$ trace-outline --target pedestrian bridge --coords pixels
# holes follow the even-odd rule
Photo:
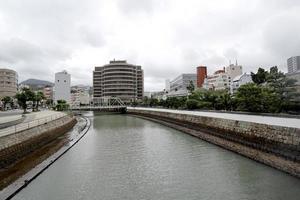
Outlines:
[[[71,110],[84,110],[89,111],[87,110],[96,111],[105,111],[126,112],[126,106],[122,100],[120,98],[116,97],[101,97],[97,98],[92,98],[89,105],[75,105],[71,106]]]

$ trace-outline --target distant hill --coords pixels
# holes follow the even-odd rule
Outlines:
[[[26,80],[20,83],[21,84],[31,86],[29,87],[39,88],[47,86],[54,86],[54,83],[48,81],[35,79],[30,79]]]

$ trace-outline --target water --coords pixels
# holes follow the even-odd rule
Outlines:
[[[96,115],[92,119],[92,126],[88,134],[73,148],[14,198],[25,200],[54,200],[105,199],[138,200],[145,199],[162,200],[221,199],[264,199],[268,200],[277,199],[300,199],[300,180],[284,173],[241,156],[178,131],[146,120],[124,115]]]

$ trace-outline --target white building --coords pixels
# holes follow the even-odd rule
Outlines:
[[[253,83],[252,78],[250,74],[245,73],[241,75],[234,78],[232,81],[230,89],[231,94],[235,93],[240,86],[248,83]]]
[[[216,71],[213,75],[206,76],[208,77],[204,80],[203,88],[205,89],[212,90],[221,90],[230,89],[231,79],[225,71],[225,69],[221,70]]]
[[[299,72],[300,70],[300,56],[296,56],[289,58],[287,61],[288,73],[290,73]]]
[[[243,74],[243,70],[241,65],[238,65],[237,60],[235,65],[233,64],[231,64],[225,68],[225,71],[227,74],[231,79],[232,80],[236,77],[241,75]]]
[[[90,87],[88,86],[79,85],[75,86],[72,86],[71,89],[71,107],[74,107],[82,105],[89,105],[90,103],[91,96],[90,95]]]
[[[165,82],[165,91],[168,92],[170,91],[170,81],[168,78]]]
[[[72,102],[71,101],[71,86],[70,88],[71,82],[71,75],[66,72],[68,71],[63,71],[55,74],[55,88],[54,97],[54,101],[56,104],[58,100],[64,100],[68,103]]]
[[[204,89],[215,90],[230,90],[231,88],[232,80],[236,78],[237,77],[242,75],[242,66],[240,65],[236,62],[236,64],[231,64],[222,70],[218,70],[212,75],[208,75],[207,77],[204,81],[203,87]]]
[[[181,74],[181,75],[177,77],[171,81],[170,82],[170,92],[168,92],[167,96],[170,97],[174,97],[187,96],[189,92],[188,92],[187,88],[190,84],[191,80],[192,81],[196,89],[197,81],[197,74]]]

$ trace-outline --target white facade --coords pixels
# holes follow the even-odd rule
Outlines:
[[[89,91],[90,91],[90,87],[89,86],[85,86],[79,85],[77,86],[73,86],[71,89],[71,106],[73,107],[80,106],[81,104],[85,105],[89,105],[90,103],[90,99],[91,99]]]
[[[223,70],[218,70],[212,75],[207,76],[207,77],[204,82],[203,87],[204,89],[213,90],[221,90],[230,89],[231,79],[229,75]]]
[[[296,57],[292,57],[287,60],[288,73],[290,73],[299,72],[300,70],[300,56],[294,56]]]
[[[55,74],[55,88],[54,97],[54,101],[56,104],[58,100],[64,100],[68,103],[72,102],[71,101],[71,86],[70,88],[71,82],[71,75],[66,72],[68,71],[63,71]]]
[[[252,83],[253,82],[252,79],[251,75],[246,73],[245,73],[241,75],[236,77],[236,78],[233,79],[231,85],[230,90],[231,94],[235,93],[240,86],[248,83]]]
[[[165,91],[169,92],[170,90],[170,81],[168,78],[165,82]]]
[[[181,74],[181,75],[174,79],[175,80],[170,81],[170,92],[166,91],[168,92],[168,97],[182,96],[186,96],[188,95],[188,91],[187,88],[190,84],[191,80],[196,88],[197,82],[197,75],[195,74]]]
[[[236,77],[242,75],[243,73],[242,66],[237,64],[237,61],[235,65],[231,64],[230,65],[226,67],[225,71],[227,74],[231,79],[232,80]]]

